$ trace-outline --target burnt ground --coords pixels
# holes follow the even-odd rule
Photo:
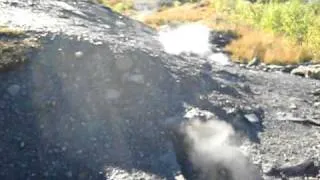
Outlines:
[[[140,23],[112,12],[108,9],[83,0],[73,1],[40,1],[33,4],[27,1],[4,0],[0,2],[1,25],[21,28],[29,35],[40,40],[42,47],[23,65],[0,74],[0,134],[0,153],[1,157],[0,174],[1,179],[173,179],[180,170],[178,166],[172,145],[160,123],[168,118],[176,116],[184,110],[184,103],[211,112],[220,119],[232,125],[242,138],[240,144],[254,163],[266,172],[272,165],[295,164],[302,160],[311,159],[315,162],[320,162],[320,127],[303,120],[311,120],[316,122],[320,120],[319,94],[315,93],[320,87],[320,81],[278,72],[266,72],[244,69],[236,65],[222,66],[211,64],[200,58],[184,56],[172,56],[165,53],[156,38],[156,32]],[[248,114],[255,114],[263,124],[258,129],[242,117]],[[297,178],[314,175],[303,171]],[[278,177],[264,175],[264,179],[275,179]],[[290,120],[299,118],[303,121],[299,123]]]

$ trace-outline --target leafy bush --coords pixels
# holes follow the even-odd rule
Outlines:
[[[318,18],[318,19],[314,21],[314,25],[310,27],[309,26],[308,32],[306,36],[305,43],[310,50],[313,55],[315,60],[320,63],[320,18]]]
[[[114,6],[114,10],[119,12],[123,12],[129,10],[133,8],[133,4],[130,0],[130,2],[122,2],[118,3]]]
[[[289,1],[291,2],[285,5],[288,7],[284,7],[283,11],[281,15],[282,22],[282,26],[280,30],[286,34],[290,37],[294,38],[299,41],[304,39],[307,34],[308,30],[308,28],[312,27],[313,14],[310,12],[310,8],[306,5],[302,3],[297,0],[292,0],[294,1]]]
[[[252,2],[244,0],[235,0],[230,3],[230,0],[212,0],[211,4],[217,9],[224,12],[228,12],[236,21],[244,21],[254,26],[274,33],[283,34],[291,39],[295,43],[304,44],[305,47],[309,48],[315,58],[320,58],[320,48],[320,2],[306,3],[302,0],[259,0]],[[303,61],[305,58],[301,57]]]
[[[106,6],[110,7],[114,10],[118,12],[122,12],[127,11],[133,9],[134,5],[134,4],[132,0],[98,0],[98,2]]]

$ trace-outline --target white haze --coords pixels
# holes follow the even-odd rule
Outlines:
[[[225,54],[220,52],[218,53],[212,53],[212,54],[208,56],[208,61],[213,62],[215,62],[221,65],[229,65],[231,63],[230,60],[230,58]]]
[[[259,175],[254,166],[250,163],[248,159],[241,151],[239,147],[232,145],[230,141],[230,137],[234,135],[234,131],[230,125],[224,122],[220,121],[211,121],[205,122],[195,121],[192,126],[186,127],[186,132],[194,145],[194,148],[191,153],[191,160],[196,167],[200,169],[203,173],[208,175],[212,180],[217,179],[221,179],[221,172],[218,172],[222,167],[227,169],[228,173],[232,174],[232,180],[255,180],[259,179]]]
[[[221,53],[213,53],[211,49],[212,45],[210,43],[210,28],[206,27],[206,26],[199,23],[189,23],[191,24],[186,24],[179,26],[176,28],[168,28],[170,27],[162,28],[159,32],[159,40],[162,44],[166,52],[170,54],[179,55],[184,53],[189,54],[195,54],[203,58],[206,58],[208,61],[222,65],[229,65],[230,63],[229,57],[225,54]]]
[[[174,29],[166,29],[162,31],[159,32],[159,39],[160,41],[163,45],[166,52],[172,54],[178,55],[182,53],[193,53],[201,56],[205,56],[211,52],[210,47],[209,39],[210,33],[210,29],[200,24],[185,24],[187,25],[182,25]]]
[[[206,26],[199,23],[189,23],[180,26],[176,28],[170,28],[167,26],[159,31],[159,40],[162,44],[166,52],[170,54],[179,55],[183,53],[189,54],[192,53],[206,59],[210,62],[222,65],[230,65],[230,58],[226,54],[220,53],[213,53],[211,49],[211,45],[209,41],[210,37],[210,29]],[[146,16],[158,10],[161,4],[168,4],[173,3],[173,0],[134,0],[134,6],[137,11],[139,11],[138,15],[135,16],[135,18],[142,21]]]
[[[244,155],[239,146],[236,146],[233,142],[236,135],[234,130],[231,125],[223,121],[214,120],[212,113],[205,111],[199,111],[209,120],[205,121],[200,120],[197,116],[198,110],[191,110],[184,116],[189,119],[187,123],[183,123],[180,127],[186,133],[186,140],[188,144],[192,144],[192,149],[189,150],[189,154],[192,164],[197,168],[201,170],[202,174],[207,175],[202,179],[209,180],[221,180],[219,179],[228,180],[260,180],[261,178],[257,168],[252,164],[250,162],[248,157]],[[221,168],[225,168],[232,178],[226,178],[221,175]]]

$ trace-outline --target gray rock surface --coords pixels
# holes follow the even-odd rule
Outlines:
[[[214,65],[204,72],[203,66],[211,66],[205,60],[195,57],[167,55],[156,38],[156,32],[142,24],[100,6],[84,0],[66,1],[40,1],[33,4],[26,0],[2,0],[0,4],[0,25],[23,28],[31,36],[39,39],[42,46],[40,50],[32,54],[31,61],[10,71],[0,73],[0,156],[0,179],[173,179],[178,176],[181,167],[172,159],[175,145],[167,135],[162,122],[170,117],[179,116],[186,108],[185,104],[213,113],[215,117],[230,124],[239,138],[238,143],[254,164],[260,166],[265,173],[274,164],[295,163],[308,158],[319,161],[320,154],[320,127],[295,123],[288,121],[279,121],[279,115],[285,115],[289,113],[298,118],[320,119],[320,109],[313,107],[319,96],[315,93],[320,86],[320,81],[293,76],[289,74],[255,71],[234,66],[227,67]],[[253,113],[261,122],[259,128],[244,116]],[[19,91],[14,90],[8,91],[8,87],[15,84],[19,85]],[[297,108],[290,108],[290,104],[295,104]]]
[[[320,79],[320,65],[309,65],[307,66],[300,66],[296,68],[291,71],[291,74],[298,75],[309,78]]]

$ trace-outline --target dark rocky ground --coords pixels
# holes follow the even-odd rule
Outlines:
[[[259,70],[245,69],[236,65],[224,66],[209,64],[204,60],[196,57],[167,55],[156,38],[156,32],[140,23],[112,12],[110,10],[82,0],[74,1],[51,1],[4,0],[0,2],[0,25],[22,28],[28,36],[39,39],[42,46],[30,54],[29,60],[14,69],[0,73],[0,156],[0,179],[143,179],[173,179],[180,170],[172,144],[163,123],[166,119],[182,115],[185,108],[184,104],[212,112],[216,118],[229,123],[241,138],[239,145],[248,155],[253,163],[262,169],[264,173],[273,165],[295,164],[302,160],[310,159],[319,165],[320,157],[320,128],[317,124],[320,120],[320,81],[296,76],[280,72],[264,72]],[[315,176],[315,172],[303,171],[295,174],[299,180],[304,176]],[[276,179],[277,177],[263,175],[265,179]]]

